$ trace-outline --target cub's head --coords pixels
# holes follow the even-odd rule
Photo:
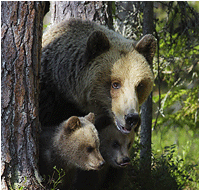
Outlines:
[[[57,135],[54,142],[57,148],[59,149],[60,155],[63,159],[65,159],[69,167],[77,167],[83,170],[100,170],[101,168],[104,164],[104,160],[101,155],[99,149],[100,144],[99,140],[98,133],[94,125],[95,118],[93,113],[90,113],[84,117],[77,117],[75,116],[71,117],[66,121],[62,123],[60,127],[61,129],[57,134]]]
[[[130,163],[129,152],[130,147],[131,147],[134,140],[134,130],[130,131],[132,132],[128,134],[123,134],[118,130],[117,129],[114,124],[112,124],[108,126],[100,132],[100,142],[101,142],[100,146],[100,150],[106,162],[110,165],[116,168],[124,167],[128,165]]]
[[[151,35],[145,35],[139,42],[123,39],[122,37],[116,36],[111,32],[105,34],[99,31],[92,34],[88,41],[87,48],[88,52],[92,53],[90,57],[96,64],[97,69],[99,72],[94,83],[93,92],[94,104],[102,105],[102,107],[113,119],[116,126],[121,132],[126,134],[130,133],[132,128],[140,125],[139,107],[147,98],[152,90],[153,86],[154,77],[150,66],[152,62],[156,47],[156,43],[155,38]],[[101,69],[97,68],[101,66]]]

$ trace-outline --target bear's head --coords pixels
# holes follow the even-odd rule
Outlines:
[[[95,118],[93,113],[90,113],[84,117],[79,117],[73,116],[68,119],[61,124],[59,129],[54,139],[54,146],[59,149],[58,150],[59,154],[62,158],[62,161],[65,161],[68,167],[71,168],[75,167],[79,168],[83,170],[99,170],[104,164],[104,160],[101,155],[99,149],[100,144],[99,140],[98,133],[94,125]]]
[[[138,42],[128,40],[118,36],[113,36],[113,32],[108,32],[105,34],[101,31],[95,31],[90,36],[87,43],[86,53],[88,62],[93,64],[99,72],[96,74],[96,78],[94,81],[95,85],[90,85],[92,88],[89,100],[93,100],[93,105],[101,105],[105,112],[108,112],[113,119],[116,126],[122,133],[130,133],[132,128],[135,128],[140,125],[139,107],[147,98],[152,90],[154,79],[151,66],[156,47],[156,39],[151,35],[146,35]]]
[[[130,162],[129,154],[129,150],[134,140],[134,130],[130,131],[132,132],[128,134],[123,134],[119,131],[117,129],[113,123],[102,130],[100,132],[100,151],[103,157],[107,163],[113,167],[118,168],[124,167],[128,165]]]

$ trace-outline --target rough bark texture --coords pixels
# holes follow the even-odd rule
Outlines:
[[[141,176],[143,180],[144,184],[142,189],[150,189],[149,184],[150,186],[151,168],[151,136],[152,116],[152,93],[151,93],[148,98],[145,102],[141,107],[141,130],[140,134],[141,138],[140,137],[140,142],[143,148],[141,149],[140,156],[140,162]],[[143,16],[143,35],[148,34],[152,34],[153,32],[153,2],[143,2]],[[152,64],[152,63],[153,62],[149,63]]]
[[[65,19],[68,19],[72,17],[75,18],[87,19],[88,20],[95,21],[103,25],[108,25],[109,29],[113,29],[112,10],[112,2],[100,1],[90,1],[92,2],[86,1],[53,1],[50,6],[51,14],[51,24],[60,22],[61,21]]]
[[[28,2],[15,1],[11,2],[1,2],[1,97],[1,168],[1,189],[17,189],[21,188],[26,189],[41,189],[39,182],[40,182],[38,171],[38,135],[39,129],[38,106],[39,84],[39,76],[41,52],[42,23],[44,10],[44,2]]]

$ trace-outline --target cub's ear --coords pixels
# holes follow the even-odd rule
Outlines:
[[[90,112],[89,114],[85,116],[85,120],[86,119],[92,123],[94,124],[95,122],[95,117],[94,113],[92,113]]]
[[[94,58],[98,56],[102,53],[108,50],[109,50],[110,46],[110,45],[109,41],[107,37],[103,32],[99,31],[94,31],[89,37],[87,43],[87,45],[85,55],[87,59],[87,61],[89,61]]]
[[[156,49],[156,40],[154,36],[150,34],[148,34],[144,36],[140,41],[136,43],[135,49],[145,57],[150,65],[152,65],[153,59]]]
[[[67,120],[68,121],[63,122],[62,126],[67,134],[72,132],[73,131],[74,131],[82,126],[81,125],[79,118],[77,116],[73,116],[71,117]]]

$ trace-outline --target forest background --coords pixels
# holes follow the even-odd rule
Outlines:
[[[155,78],[155,83],[153,93],[152,127],[151,163],[151,175],[148,179],[150,183],[148,189],[199,189],[199,1],[164,1],[157,1],[153,3],[153,34],[157,40],[157,49],[153,64],[153,70]],[[1,59],[1,89],[2,93],[1,108],[1,181],[2,189],[42,189],[38,173],[38,135],[39,131],[38,108],[39,80],[38,76],[40,67],[42,22],[47,2],[22,2],[1,2]],[[55,11],[50,13],[51,24],[66,17],[80,17],[79,13],[86,18],[107,26],[113,29],[128,38],[138,40],[143,36],[144,24],[144,15],[147,3],[136,1],[91,1],[65,2],[64,8],[62,9],[63,2],[51,2],[50,9],[56,8],[63,10],[61,14],[57,16]],[[112,187],[112,189],[145,189],[140,163],[141,155],[140,133],[132,148],[132,164],[122,187]],[[49,21],[44,25],[44,29],[48,25]]]
[[[152,148],[152,169],[153,189],[199,189],[199,1],[177,2],[158,2],[153,3],[154,30],[153,33],[157,40],[157,51],[154,60],[153,68],[155,80],[153,93]],[[113,26],[114,30],[120,33],[127,38],[138,40],[142,37],[143,15],[143,7],[142,2],[123,2],[117,1],[112,3],[112,8]],[[139,157],[140,144],[138,135],[138,139],[133,147],[133,156],[132,163],[135,169],[133,170],[137,178],[129,180],[126,188],[131,189],[140,189],[142,188],[139,176]],[[46,17],[47,21],[45,21],[47,25],[52,13],[49,12]],[[102,20],[101,24],[109,24]],[[97,2],[96,6],[102,7]],[[101,18],[105,14],[102,12]]]
[[[154,62],[153,68],[155,79],[155,84],[153,92],[153,102],[152,141],[152,176],[154,184],[154,189],[199,189],[199,2],[175,2],[154,2],[154,35],[157,39],[157,50]],[[126,24],[123,26],[122,33],[127,37],[131,36],[130,30],[134,34],[136,34],[135,38],[139,38],[142,34],[142,8],[139,2],[134,3],[135,10],[126,13],[132,15],[121,21]],[[123,30],[128,25],[129,30]],[[120,3],[115,7],[120,7]],[[132,19],[137,17],[139,19]]]

